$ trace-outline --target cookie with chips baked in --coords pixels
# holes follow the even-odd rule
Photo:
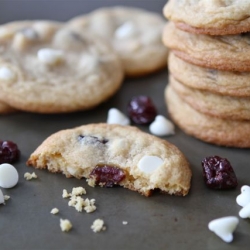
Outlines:
[[[164,8],[164,13],[165,17],[174,22],[177,27],[186,31],[196,33],[202,34],[217,35],[240,34],[240,33],[250,31],[250,2],[243,0],[174,0],[169,0]]]
[[[233,96],[246,97],[250,97],[250,72],[245,72],[223,71],[207,68],[202,67],[191,64],[181,59],[176,56],[171,52],[169,55],[168,66],[169,70],[175,79],[189,87],[212,92],[217,94]]]
[[[170,74],[169,81],[171,86],[185,102],[189,104],[193,108],[202,113],[220,118],[226,119],[239,120],[250,120],[250,97],[237,97],[225,96],[217,94],[202,90],[194,89],[196,88],[191,88],[181,83],[177,80]]]
[[[3,25],[0,26],[0,69],[3,73],[0,82],[0,99],[11,106],[18,109],[26,111],[42,113],[50,113],[69,112],[88,109],[92,108],[111,97],[120,87],[124,76],[124,72],[118,57],[109,44],[102,39],[85,30],[70,29],[57,22],[45,21],[29,21],[27,22],[16,22]]]
[[[136,127],[102,123],[104,124],[94,124],[84,125],[76,128],[60,131],[50,136],[33,152],[27,162],[27,165],[42,169],[47,169],[51,172],[62,172],[66,177],[87,178],[90,185],[97,184],[104,186],[110,187],[116,184],[138,192],[146,196],[150,195],[154,189],[160,189],[160,191],[177,195],[186,195],[190,189],[191,171],[188,163],[184,156],[177,147],[164,140],[141,131]]]
[[[171,117],[176,124],[186,133],[206,142],[222,146],[245,148],[250,148],[250,121],[240,121],[236,120],[222,119],[215,117],[209,116],[195,110],[182,99],[174,90],[169,84],[165,91],[165,98],[168,110]]]
[[[250,51],[249,47],[250,41],[250,33],[244,33],[239,35],[217,36],[201,35],[193,34],[180,30],[175,27],[174,23],[170,22],[166,25],[163,34],[163,41],[165,45],[169,47],[173,51],[175,55],[188,62],[197,65],[204,67],[228,71],[240,71],[238,72],[250,71]]]
[[[156,71],[166,66],[167,64],[168,49],[162,44],[161,38],[164,25],[166,21],[159,14],[141,9],[137,8],[116,6],[118,7],[102,8],[97,10],[87,15],[79,16],[69,21],[70,26],[91,30],[92,31],[109,41],[120,57],[124,66],[126,75],[131,76],[136,76],[148,74]]]

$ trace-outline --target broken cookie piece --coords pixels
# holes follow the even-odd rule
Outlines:
[[[151,195],[152,191],[156,189],[166,193],[185,196],[190,189],[191,171],[188,163],[184,156],[177,147],[164,140],[143,132],[137,128],[129,126],[124,126],[113,124],[90,124],[71,129],[60,131],[52,135],[43,142],[31,155],[27,162],[27,166],[32,166],[39,169],[47,169],[52,173],[60,172],[64,174],[68,177],[84,178],[88,179],[92,186],[97,185],[111,187],[114,185],[119,185],[147,196]]]

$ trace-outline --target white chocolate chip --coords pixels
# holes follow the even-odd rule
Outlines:
[[[4,200],[6,201],[10,199],[10,196],[6,195],[4,195]]]
[[[218,236],[224,241],[229,243],[230,242],[233,240],[233,233],[237,226],[239,222],[239,220],[237,217],[233,216],[229,216],[227,217],[219,218],[209,222],[208,226],[209,230],[213,232]]]
[[[37,53],[38,59],[43,63],[47,65],[54,65],[60,62],[64,59],[64,56],[63,51],[59,50],[52,49],[48,48],[42,48],[44,49],[40,49]]]
[[[149,174],[153,172],[163,164],[163,160],[157,156],[143,156],[140,160],[138,164],[138,167],[142,172],[147,173]]]
[[[6,163],[0,165],[0,186],[4,188],[11,188],[15,186],[18,182],[19,176],[17,171],[15,167],[10,164]]]
[[[122,25],[116,29],[115,34],[114,34],[117,39],[124,39],[133,37],[137,34],[137,30],[136,27],[133,22],[129,21],[127,22],[126,22]]]
[[[162,136],[173,135],[175,133],[174,130],[174,126],[172,122],[167,119],[163,116],[161,115],[157,115],[154,121],[150,124],[149,129],[151,133],[158,136]]]
[[[33,40],[37,38],[37,33],[33,30],[35,29],[29,28],[25,28],[27,29],[23,29],[22,32],[25,37],[30,40]]]
[[[84,70],[86,73],[94,71],[97,67],[99,63],[99,59],[96,56],[92,55],[86,54],[81,57],[79,67],[80,65],[80,69]]]
[[[4,204],[5,202],[4,196],[0,188],[0,204]]]
[[[130,124],[130,120],[121,112],[117,109],[115,108],[111,108],[108,112],[107,123],[110,124],[119,124],[125,126]]]
[[[38,176],[34,173],[36,172],[34,172],[31,174],[27,172],[24,174],[24,178],[27,180],[37,179]]]
[[[127,225],[129,223],[127,221],[123,221],[122,223],[123,225]]]
[[[250,202],[242,208],[239,212],[239,215],[240,217],[245,219],[246,218],[250,218]]]
[[[250,203],[250,187],[246,185],[242,186],[241,190],[241,194],[237,196],[236,200],[237,204],[243,207],[249,203]]]
[[[15,74],[10,68],[6,67],[1,67],[0,70],[0,80],[10,81],[15,79]]]

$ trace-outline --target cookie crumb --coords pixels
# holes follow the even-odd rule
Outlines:
[[[61,229],[63,232],[67,232],[71,230],[72,226],[71,222],[67,219],[60,219],[60,225]]]
[[[37,179],[38,176],[34,173],[36,172],[34,172],[31,174],[28,172],[27,171],[24,175],[24,177],[26,180]]]
[[[53,214],[57,214],[59,211],[59,209],[55,208],[53,208],[50,213]]]
[[[88,213],[94,212],[96,209],[95,203],[95,199],[91,199],[90,201],[87,197],[87,199],[85,199],[85,205],[84,210]]]
[[[104,221],[101,219],[96,219],[93,223],[91,227],[92,230],[94,230],[92,231],[96,233],[101,231],[105,231],[106,229],[106,227],[104,225]]]
[[[86,192],[85,188],[81,187],[75,187],[77,188],[73,188],[72,191],[71,195],[74,196],[72,195],[77,195],[75,196],[86,194]]]
[[[88,178],[90,179],[86,179],[87,182],[89,186],[94,187],[95,187],[96,183],[96,182],[95,178]]]
[[[123,225],[127,225],[129,223],[127,221],[123,221],[122,223]]]
[[[63,192],[62,196],[63,198],[67,198],[71,196],[71,194],[66,191],[68,190],[64,189],[63,188]]]

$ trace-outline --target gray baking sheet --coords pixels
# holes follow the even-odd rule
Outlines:
[[[235,201],[242,185],[250,185],[250,157],[248,149],[237,149],[214,146],[200,141],[185,134],[177,128],[175,135],[164,138],[176,145],[185,155],[190,162],[193,173],[191,192],[185,197],[177,197],[163,194],[156,192],[152,197],[147,198],[137,193],[119,187],[115,188],[92,188],[88,186],[85,180],[68,179],[60,174],[51,174],[44,170],[34,170],[38,176],[38,180],[26,181],[23,177],[25,172],[33,172],[33,168],[27,167],[25,163],[29,156],[43,140],[53,133],[62,129],[71,128],[85,124],[105,122],[108,110],[112,107],[117,108],[126,113],[127,104],[131,97],[142,94],[150,96],[156,104],[159,113],[168,117],[163,95],[164,90],[168,80],[168,73],[166,69],[146,77],[134,79],[127,79],[118,93],[109,100],[93,110],[68,114],[48,115],[26,113],[22,112],[4,116],[0,116],[0,140],[11,140],[17,143],[21,151],[21,160],[15,164],[20,176],[20,180],[17,186],[11,189],[2,189],[3,193],[12,197],[5,205],[0,205],[0,249],[23,249],[27,250],[40,249],[150,249],[190,249],[194,250],[209,249],[249,249],[250,243],[250,228],[249,219],[241,220],[234,234],[234,241],[228,244],[209,231],[207,225],[212,219],[230,215],[237,216],[240,208]],[[30,19],[48,19],[64,21],[77,15],[85,13],[102,6],[124,5],[140,7],[161,13],[166,1],[160,0],[108,1],[62,1],[58,0],[46,1],[35,0],[31,1],[18,0],[0,1],[0,23],[17,20]],[[240,185],[234,190],[224,191],[212,191],[205,186],[202,176],[201,161],[205,156],[218,155],[229,159],[234,168]],[[97,210],[90,214],[77,212],[74,208],[67,206],[68,199],[62,199],[62,189],[69,190],[78,186],[84,186],[87,191],[86,197],[96,199]],[[89,228],[97,217],[103,219],[107,228],[105,232],[95,233]],[[73,229],[67,233],[62,232],[59,225],[60,218],[69,219],[73,225]],[[51,209],[55,207],[59,208],[60,212],[56,215],[50,214]],[[139,126],[143,130],[149,133],[148,126]],[[123,225],[122,221],[127,221],[128,225]]]

